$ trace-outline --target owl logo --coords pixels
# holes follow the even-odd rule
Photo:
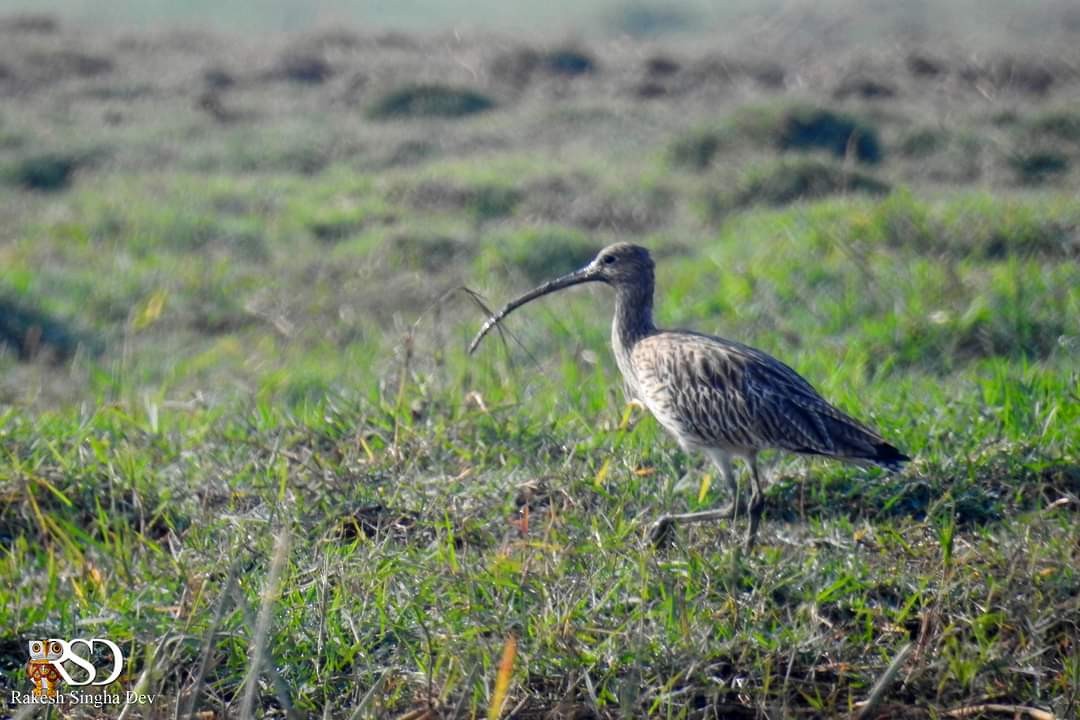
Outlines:
[[[27,674],[34,686],[32,696],[42,698],[56,698],[59,694],[59,683],[61,676],[57,666],[63,655],[64,650],[60,642],[56,640],[30,640],[29,645],[29,653],[30,657],[27,668]]]

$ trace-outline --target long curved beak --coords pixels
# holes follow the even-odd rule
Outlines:
[[[471,355],[489,331],[497,325],[500,321],[517,308],[535,299],[564,288],[579,284],[604,280],[591,264],[586,267],[548,282],[528,292],[509,302],[495,314],[486,321],[470,344],[468,351]]]

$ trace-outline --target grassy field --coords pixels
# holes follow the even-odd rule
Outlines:
[[[271,37],[160,28],[106,33],[44,15],[0,16],[0,628],[0,690],[26,692],[27,639],[107,636],[123,647],[128,668],[111,689],[155,694],[154,703],[127,707],[125,717],[536,718],[848,716],[886,673],[892,678],[870,718],[1080,716],[1080,17],[1066,4],[1044,6],[1000,45],[903,23],[876,30],[878,42],[851,41],[844,23],[746,20],[720,45],[706,37],[565,41],[479,33],[419,35],[338,29]],[[579,288],[520,311],[470,359],[464,346],[486,316],[465,286],[492,306],[587,259],[616,238],[646,244],[658,260],[657,323],[725,335],[782,357],[836,404],[869,422],[915,459],[901,475],[779,455],[772,459],[759,548],[740,550],[740,523],[681,528],[673,548],[654,549],[645,530],[660,513],[720,506],[726,491],[703,458],[685,456],[652,419],[627,407],[607,344],[612,300],[604,288]],[[122,708],[80,706],[50,716],[116,717]]]

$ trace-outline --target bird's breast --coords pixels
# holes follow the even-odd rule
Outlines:
[[[641,400],[637,375],[635,372],[630,353],[628,348],[618,341],[617,337],[613,337],[613,351],[617,366],[623,379],[624,390],[628,400]]]

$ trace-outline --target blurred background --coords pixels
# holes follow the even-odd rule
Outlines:
[[[720,3],[697,0],[652,3],[645,0],[589,0],[581,3],[558,0],[542,4],[488,0],[412,0],[404,3],[385,0],[325,1],[275,0],[257,3],[234,0],[227,2],[160,0],[39,0],[6,0],[0,6],[5,12],[49,12],[92,27],[150,27],[174,25],[246,32],[305,31],[319,27],[347,25],[371,30],[436,31],[444,29],[518,31],[533,33],[579,33],[587,35],[699,35],[734,30],[740,23],[750,20],[776,22],[785,14],[839,22],[866,31],[896,31],[915,35],[954,31],[968,37],[985,34],[1003,37],[1010,32],[1031,31],[1065,35],[1075,31],[1075,5],[1063,0],[1047,0],[1022,6],[1006,0],[949,0],[942,2],[907,0],[903,2],[832,0],[814,3],[795,0],[732,0]]]
[[[3,184],[0,292],[0,401],[49,405],[121,393],[232,395],[263,387],[299,398],[364,378],[435,298],[461,284],[497,294],[576,264],[612,239],[637,239],[665,258],[711,257],[674,272],[666,293],[695,282],[694,299],[658,305],[665,321],[708,321],[798,351],[801,336],[833,318],[826,336],[861,322],[883,323],[881,356],[928,358],[951,369],[971,355],[1042,357],[1074,342],[1067,299],[1076,252],[1076,170],[1080,144],[1080,15],[1074,3],[948,2],[519,3],[471,2],[10,2],[0,3],[0,180]],[[838,268],[834,283],[791,276],[808,259],[865,257],[885,247],[908,280],[900,295],[925,284],[937,294],[914,307],[889,295],[886,279]],[[1014,247],[1034,265],[1008,266],[1047,288],[1015,298],[964,278],[971,256],[999,263]],[[600,339],[603,324],[582,317],[574,333]],[[1023,322],[1004,322],[1001,305],[1016,302]],[[775,213],[738,225],[763,209],[797,208],[794,215]],[[873,281],[856,303],[847,284]],[[791,269],[760,261],[791,253]],[[939,282],[945,256],[954,282]],[[806,211],[805,200],[838,202]],[[737,282],[743,290],[701,294]],[[469,332],[443,321],[442,332]]]

